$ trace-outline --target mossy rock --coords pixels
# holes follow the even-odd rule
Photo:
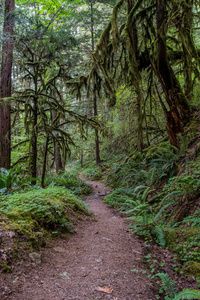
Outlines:
[[[194,278],[200,277],[200,262],[193,261],[189,261],[183,266],[182,270],[185,275],[190,275],[196,277]]]
[[[179,252],[179,250],[177,246],[185,242],[190,242],[192,237],[194,238],[194,239],[200,235],[200,228],[182,228],[176,229],[166,228],[167,245],[169,250],[172,252]]]

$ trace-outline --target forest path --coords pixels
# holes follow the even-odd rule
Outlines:
[[[42,262],[39,264],[30,264],[26,267],[5,276],[6,280],[5,284],[10,290],[10,294],[6,297],[1,299],[24,300],[49,300],[53,299],[58,300],[92,300],[97,299],[126,300],[152,300],[156,299],[150,282],[146,275],[141,272],[130,272],[135,268],[141,270],[143,267],[141,262],[142,256],[142,245],[138,238],[131,234],[123,218],[113,210],[108,207],[102,201],[103,195],[109,190],[101,183],[83,179],[91,185],[93,189],[93,193],[86,201],[94,216],[85,222],[81,222],[77,227],[76,234],[70,236],[69,240],[58,240],[56,244],[52,247],[47,247],[42,254]],[[98,287],[105,287],[106,285],[113,290],[112,294],[108,294],[98,291]]]

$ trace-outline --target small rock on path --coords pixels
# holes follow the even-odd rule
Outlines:
[[[131,272],[132,268],[140,270],[145,267],[141,264],[142,254],[142,246],[138,238],[131,234],[123,219],[111,209],[106,206],[102,201],[102,197],[97,194],[105,194],[110,190],[99,182],[95,182],[84,180],[91,185],[94,193],[85,201],[90,205],[89,209],[96,215],[89,220],[80,224],[76,230],[76,234],[72,235],[69,240],[59,240],[54,247],[46,248],[42,256],[42,261],[40,265],[28,265],[26,269],[20,274],[16,272],[11,274],[5,275],[1,274],[4,278],[3,286],[0,292],[0,299],[23,300],[49,300],[53,299],[58,300],[94,300],[98,299],[125,300],[152,300],[156,299],[150,282],[146,275],[139,271]],[[109,294],[97,291],[98,287],[106,287],[113,289],[113,293]],[[3,289],[9,288],[9,294],[3,293]],[[83,179],[82,175],[79,176]]]

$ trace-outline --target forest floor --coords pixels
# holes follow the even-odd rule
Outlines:
[[[25,300],[49,300],[53,299],[62,300],[85,300],[103,299],[120,300],[152,300],[156,299],[155,290],[149,278],[140,271],[136,272],[130,271],[134,269],[140,270],[145,268],[142,262],[143,242],[130,232],[126,221],[117,213],[102,202],[103,197],[110,190],[101,183],[87,180],[85,181],[91,185],[94,193],[85,200],[94,216],[87,218],[84,222],[80,222],[76,229],[76,233],[68,239],[58,239],[55,244],[49,243],[41,253],[41,260],[33,262],[24,260],[15,265],[11,274],[0,274],[0,299]],[[98,291],[99,287],[104,288],[103,291]]]

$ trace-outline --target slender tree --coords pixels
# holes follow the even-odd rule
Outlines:
[[[11,96],[11,85],[12,73],[13,51],[13,44],[12,39],[14,24],[14,18],[13,13],[15,5],[15,0],[5,0],[4,24],[3,31],[3,37],[2,58],[0,84],[0,98],[5,98]],[[3,167],[9,170],[11,161],[11,119],[10,115],[11,107],[9,103],[4,105],[0,105],[0,167]]]
[[[64,171],[64,167],[62,163],[61,151],[59,145],[57,141],[55,141],[55,145],[54,154],[55,165],[56,173],[58,173],[60,171]],[[52,119],[54,124],[55,122],[55,127],[58,127],[59,122],[59,118],[57,118],[57,114],[56,110],[52,110]],[[59,136],[59,132],[55,130],[54,129],[54,133],[53,133],[56,138],[60,137]]]
[[[96,163],[97,167],[99,165],[101,161],[100,156],[99,139],[99,134],[98,129],[95,129],[95,153]],[[90,5],[91,13],[91,37],[92,51],[94,51],[94,19],[93,2],[95,1],[91,0],[91,7]],[[97,117],[98,117],[98,112],[97,101],[95,85],[94,84],[93,91],[93,98],[94,112],[94,116]]]

